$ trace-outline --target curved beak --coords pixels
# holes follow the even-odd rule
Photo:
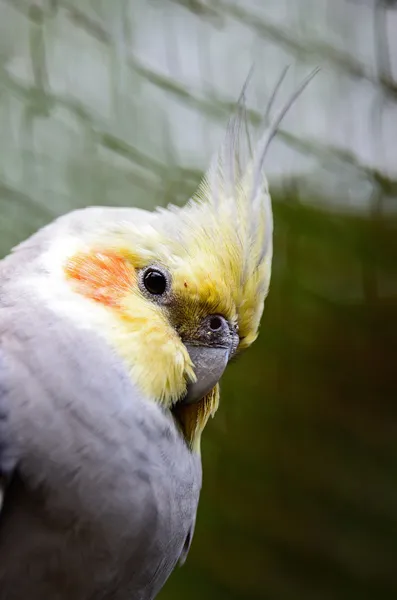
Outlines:
[[[197,378],[196,382],[189,383],[187,387],[187,392],[182,402],[188,404],[192,404],[198,402],[213,389],[221,377],[228,363],[231,348],[223,347],[185,344],[194,366],[195,374]]]

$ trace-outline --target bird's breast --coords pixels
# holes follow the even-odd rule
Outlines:
[[[18,317],[7,321],[13,326],[1,340],[5,366],[2,386],[7,392],[10,439],[14,441],[19,464],[6,496],[4,509],[0,516],[0,590],[8,600],[54,600],[121,599],[151,600],[167,578],[182,552],[185,540],[194,523],[201,484],[200,458],[189,450],[170,416],[135,388],[122,362],[102,339],[83,329],[71,327],[56,315],[32,304],[33,314],[17,311]]]

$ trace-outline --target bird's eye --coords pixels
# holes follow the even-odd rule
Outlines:
[[[145,273],[143,277],[143,284],[145,288],[150,294],[155,295],[163,295],[167,288],[167,280],[165,275],[159,270],[153,268],[149,268]]]

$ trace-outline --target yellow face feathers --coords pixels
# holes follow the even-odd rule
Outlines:
[[[107,333],[130,369],[133,379],[148,396],[156,399],[170,407],[186,390],[186,379],[194,381],[194,372],[187,350],[173,327],[171,327],[160,307],[150,302],[140,292],[138,287],[137,268],[123,249],[117,250],[113,249],[93,249],[87,252],[80,252],[68,258],[64,266],[65,275],[75,291],[84,297],[104,307],[111,318]]]
[[[214,415],[219,403],[219,390],[218,385],[199,402],[191,405],[178,405],[177,401],[185,394],[187,382],[195,380],[193,365],[186,348],[180,337],[165,315],[161,307],[149,301],[138,289],[137,267],[132,264],[133,257],[123,249],[116,251],[113,243],[112,249],[94,249],[77,253],[65,260],[64,273],[72,289],[88,301],[94,302],[105,310],[110,318],[102,321],[106,336],[124,360],[133,380],[149,398],[153,398],[172,410],[185,438],[193,450],[199,451],[200,437],[208,418]],[[195,296],[191,296],[184,282],[182,285],[186,298],[179,298],[180,320],[184,320],[185,331],[193,330],[196,323],[200,321],[203,310]],[[178,298],[178,284],[173,297]],[[218,306],[220,296],[216,295],[216,301]]]

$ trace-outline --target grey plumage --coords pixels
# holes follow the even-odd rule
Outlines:
[[[201,481],[200,458],[189,451],[169,415],[159,406],[142,398],[133,385],[119,358],[100,337],[65,322],[31,297],[24,296],[23,289],[15,287],[10,276],[16,266],[16,257],[11,256],[0,267],[2,286],[0,290],[0,470],[9,473],[15,465],[0,516],[0,596],[2,600],[67,600],[125,600],[149,600],[155,596],[177,562],[183,556],[194,525]],[[36,255],[31,242],[20,248],[19,269],[30,268],[20,258]],[[45,242],[46,235],[44,231],[37,240]]]

